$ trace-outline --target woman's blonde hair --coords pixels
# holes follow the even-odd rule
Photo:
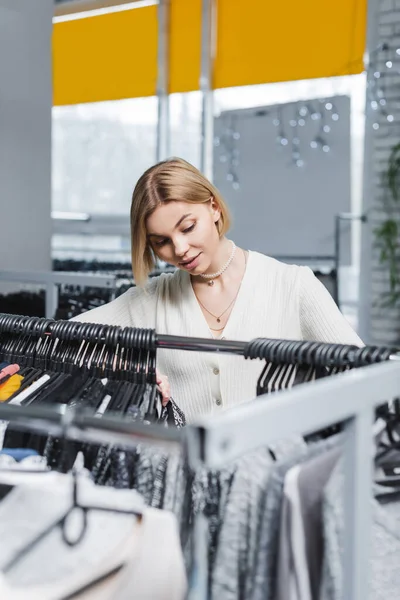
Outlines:
[[[147,238],[146,221],[156,208],[163,203],[174,201],[182,201],[190,203],[207,203],[212,197],[222,213],[216,225],[220,238],[228,231],[230,224],[230,215],[226,204],[218,191],[199,170],[181,158],[173,158],[161,162],[151,167],[140,177],[133,192],[130,215],[131,225],[131,238],[132,266],[135,282],[139,285],[143,285],[146,281],[150,272],[155,268],[155,258]]]

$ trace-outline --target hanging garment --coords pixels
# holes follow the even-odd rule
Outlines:
[[[46,486],[21,485],[13,489],[0,503],[0,571],[3,575],[0,585],[0,598],[12,600],[27,597],[40,600],[54,600],[76,594],[77,598],[86,598],[78,592],[84,587],[86,593],[90,593],[90,585],[102,579],[102,585],[96,589],[108,600],[131,599],[132,588],[139,599],[183,600],[186,590],[186,580],[175,517],[169,513],[146,508],[136,492],[129,490],[120,491],[107,488],[99,488],[87,479],[79,481],[78,492],[79,501],[84,505],[95,506],[108,506],[113,509],[141,511],[141,518],[128,514],[90,510],[87,514],[87,529],[80,543],[69,548],[62,539],[60,529],[56,527],[5,573],[4,568],[13,557],[50,524],[58,520],[71,503],[71,477],[58,475],[58,484],[50,489]],[[67,535],[73,540],[82,525],[80,518],[67,523]],[[155,564],[158,576],[154,577]]]
[[[263,448],[234,462],[218,472],[199,467],[194,473],[189,469],[183,456],[177,451],[167,455],[158,449],[138,445],[135,450],[109,448],[107,459],[109,464],[101,483],[108,486],[134,488],[142,495],[146,504],[173,511],[180,526],[180,535],[186,567],[190,571],[193,553],[194,537],[193,524],[196,515],[202,512],[207,516],[208,530],[208,544],[209,584],[212,590],[211,597],[220,600],[227,598],[248,598],[247,591],[252,589],[259,544],[259,534],[263,505],[262,500],[268,480],[269,471],[275,464],[273,459],[281,459],[289,453],[299,457],[299,449],[307,449],[304,440],[299,436],[292,439],[279,441],[270,448]]]
[[[36,450],[24,448],[3,448],[0,452],[0,461],[2,456],[6,455],[10,457],[16,462],[20,462],[24,459],[31,456],[39,456]]]
[[[291,468],[285,476],[281,514],[277,573],[276,600],[318,600],[319,594],[324,545],[322,535],[322,504],[325,485],[340,454],[341,446],[325,451],[319,455]]]
[[[246,599],[247,579],[252,577],[253,569],[253,558],[256,553],[258,526],[261,517],[262,501],[263,492],[267,486],[270,470],[273,460],[267,448],[263,450],[253,452],[240,459],[234,476],[229,495],[229,500],[225,508],[220,530],[212,579],[211,598],[229,600]]]
[[[298,473],[301,466],[297,465],[289,470],[285,477],[284,488],[284,496],[281,509],[279,550],[278,561],[276,600],[311,600],[311,592],[306,559],[305,544],[305,534],[301,518],[300,499],[298,492]]]
[[[400,587],[400,571],[399,567],[400,545],[400,502],[395,500],[381,505],[377,500],[372,499],[372,528],[369,547],[370,551],[370,571],[364,575],[368,578],[369,600],[398,600]],[[344,533],[343,516],[343,494],[344,478],[343,459],[341,459],[333,471],[325,490],[323,510],[323,531],[325,543],[320,600],[341,600],[342,596],[343,582],[342,562]],[[375,486],[376,493],[380,486]]]
[[[103,415],[122,415],[128,421],[159,422],[168,427],[183,427],[186,423],[184,414],[171,398],[166,407],[162,407],[155,385],[146,383],[139,384],[126,381],[110,381],[93,378],[83,371],[73,375],[61,373],[42,374],[36,369],[35,379],[19,393],[13,393],[10,403],[17,405],[30,404],[34,406],[54,402],[65,405],[65,411],[82,409],[91,410],[99,417]],[[63,472],[69,472],[78,453],[82,450],[85,456],[85,465],[93,471],[95,480],[99,483],[103,483],[111,466],[110,456],[113,451],[111,446],[102,447],[74,442],[65,442],[55,437],[22,432],[9,426],[2,441],[9,448],[29,448],[35,450],[46,458],[49,465]]]
[[[248,597],[254,600],[275,600],[277,585],[279,539],[280,533],[280,522],[284,487],[285,477],[289,470],[297,465],[302,464],[340,444],[340,435],[328,439],[306,444],[272,466],[263,503],[262,519],[260,525],[258,550],[256,558],[255,572],[253,580],[253,587]]]
[[[323,523],[322,513],[323,505],[324,488],[341,453],[341,445],[326,451],[322,454],[300,465],[298,473],[297,482],[300,504],[301,518],[305,535],[305,548],[307,567],[312,600],[318,600],[321,581],[321,574],[324,551],[324,544],[322,527]]]
[[[184,427],[186,424],[186,419],[184,414],[182,410],[178,407],[173,398],[170,398],[167,404],[163,406],[160,418],[160,421],[168,425],[174,424],[175,427],[180,428]]]

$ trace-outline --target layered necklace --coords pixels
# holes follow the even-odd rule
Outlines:
[[[234,303],[236,299],[239,292],[239,289],[238,291],[229,305],[219,316],[215,315],[208,310],[202,303],[196,295],[197,300],[204,310],[214,318],[216,319],[217,323],[221,323],[221,318],[231,307]],[[225,326],[219,329],[209,328],[213,331],[221,331],[223,330]]]
[[[221,323],[221,319],[229,310],[232,306],[236,300],[240,290],[242,284],[240,284],[236,294],[230,303],[220,315],[216,315],[209,311],[205,305],[201,302],[195,293],[197,300],[202,308],[215,319],[218,324]],[[231,255],[230,259],[223,268],[218,273],[213,275],[214,278],[221,275],[222,271],[223,273],[229,265],[232,260],[236,247],[232,241],[234,247],[233,250],[233,255]],[[217,332],[221,331],[225,328],[226,324],[221,328],[209,328],[213,331]],[[244,252],[245,265],[245,269],[247,265],[247,257]]]
[[[234,242],[232,240],[231,242],[232,246],[232,250],[230,256],[227,261],[221,268],[220,270],[215,273],[211,274],[200,274],[199,276],[204,279],[208,281],[208,286],[213,286],[214,284],[214,280],[221,276],[226,270],[230,265],[235,255],[236,250],[236,246]]]

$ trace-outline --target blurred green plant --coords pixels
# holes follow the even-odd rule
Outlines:
[[[392,148],[389,158],[387,168],[382,176],[382,181],[385,191],[383,200],[387,218],[374,231],[377,243],[380,253],[379,257],[380,263],[387,266],[389,274],[389,292],[385,295],[384,304],[388,306],[394,306],[400,301],[400,283],[398,254],[399,246],[399,224],[396,212],[400,197],[400,142]]]

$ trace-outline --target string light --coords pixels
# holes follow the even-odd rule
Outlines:
[[[228,171],[225,179],[232,184],[233,189],[238,190],[240,186],[237,170],[240,162],[240,152],[237,143],[240,139],[240,133],[237,129],[236,124],[236,116],[231,115],[229,124],[220,137],[214,137],[214,147],[222,147],[222,152],[220,155],[220,162],[228,165]]]
[[[291,158],[291,164],[298,168],[303,168],[307,165],[303,155],[302,140],[306,126],[313,128],[317,127],[317,133],[310,143],[310,147],[325,154],[331,152],[331,145],[328,140],[335,123],[340,119],[339,112],[332,99],[327,98],[307,101],[303,101],[277,106],[276,111],[271,118],[272,123],[277,131],[275,139],[278,147],[282,152],[290,152]],[[226,179],[235,191],[240,189],[239,173],[240,163],[240,152],[238,144],[241,137],[237,127],[236,120],[237,116],[231,114],[223,132],[214,138],[214,146],[220,149],[219,161],[227,166]],[[378,110],[378,100],[375,106]]]
[[[389,126],[396,121],[394,114],[395,104],[393,99],[393,105],[387,96],[386,91],[386,86],[387,76],[391,77],[393,72],[400,74],[400,48],[395,46],[391,46],[389,42],[382,42],[375,50],[370,53],[367,71],[367,111],[372,110],[376,115],[372,127],[375,131],[379,130],[381,126],[385,124]]]

